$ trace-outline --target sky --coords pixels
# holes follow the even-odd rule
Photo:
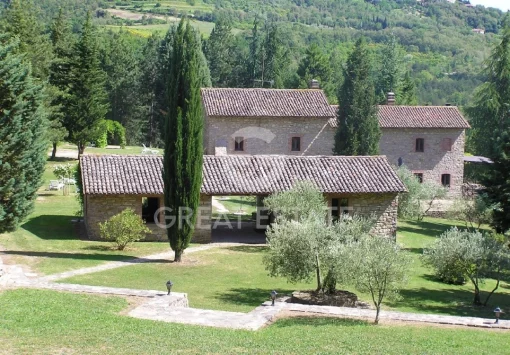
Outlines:
[[[510,0],[470,0],[471,4],[476,5],[482,5],[486,7],[491,7],[498,8],[504,11],[506,11],[510,10]]]

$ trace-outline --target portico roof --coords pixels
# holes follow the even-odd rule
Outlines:
[[[263,195],[290,189],[296,181],[309,180],[313,182],[325,193],[393,193],[406,191],[405,187],[388,162],[385,156],[325,156],[241,155],[213,156],[205,155],[204,160],[201,193],[208,195]],[[162,175],[163,161],[161,156],[127,155],[82,155],[80,159],[83,191],[87,195],[112,195],[125,194],[146,195],[163,194],[163,182]]]

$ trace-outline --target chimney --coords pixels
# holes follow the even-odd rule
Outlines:
[[[387,95],[387,105],[391,106],[395,105],[395,94],[393,92],[389,92]]]
[[[320,89],[320,84],[318,80],[314,79],[313,79],[309,81],[308,85],[309,89]]]
[[[451,103],[447,103],[444,105],[448,107],[452,106]]]

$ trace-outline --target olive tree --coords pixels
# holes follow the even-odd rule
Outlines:
[[[398,215],[401,218],[422,220],[429,210],[432,208],[434,201],[445,197],[447,193],[447,189],[441,185],[431,182],[425,182],[421,183],[415,175],[405,166],[400,166],[397,171],[397,174],[407,188],[407,192],[399,194]]]
[[[264,259],[265,266],[271,276],[282,276],[292,283],[303,281],[310,281],[314,275],[317,281],[317,291],[326,289],[327,293],[334,293],[337,279],[344,279],[340,272],[341,268],[335,271],[338,251],[346,239],[354,239],[362,233],[367,233],[373,226],[373,220],[356,216],[352,217],[343,217],[333,224],[329,222],[327,206],[322,193],[314,184],[308,181],[297,182],[291,190],[272,195],[265,200],[265,204],[276,216],[276,220],[267,230],[267,239],[269,250]],[[328,273],[323,281],[323,269]]]
[[[448,211],[448,218],[463,221],[468,229],[472,230],[477,229],[478,231],[483,224],[491,224],[493,213],[499,206],[490,203],[486,194],[481,195],[477,195],[474,199],[460,198],[455,201]]]
[[[301,281],[309,281],[314,274],[317,279],[317,291],[323,290],[322,269],[329,253],[332,240],[331,228],[327,222],[327,205],[320,190],[311,181],[300,181],[290,190],[274,194],[265,199],[264,203],[276,217],[275,221],[266,232],[269,251],[264,259],[265,266],[271,276],[281,276],[287,278],[288,282],[295,283]]]
[[[400,249],[399,245],[392,240],[384,237],[370,235],[366,233],[356,239],[350,239],[337,255],[339,267],[343,268],[344,276],[346,273],[356,289],[361,292],[370,294],[373,303],[376,309],[375,324],[378,324],[381,306],[385,299],[399,299],[399,291],[407,280],[407,271],[410,263],[410,259],[408,255]]]
[[[442,234],[438,240],[428,249],[424,250],[424,259],[427,264],[433,267],[438,277],[442,277],[445,272],[454,273],[461,275],[470,280],[474,288],[474,298],[473,303],[476,305],[487,305],[490,298],[495,291],[499,288],[500,282],[509,269],[509,260],[510,255],[508,247],[500,240],[497,239],[494,235],[477,231],[460,230],[454,227]],[[496,284],[482,303],[481,296],[480,285],[488,278],[492,278],[496,280]]]

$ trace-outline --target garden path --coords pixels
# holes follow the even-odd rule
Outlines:
[[[154,254],[143,257],[130,259],[128,260],[104,263],[97,266],[78,269],[46,276],[38,278],[41,282],[51,282],[75,276],[88,274],[127,266],[135,264],[150,262],[157,260],[170,260],[173,256],[173,251],[170,251],[162,253]],[[208,244],[195,247],[186,248],[185,254],[188,254],[213,248],[217,246],[216,244]]]

